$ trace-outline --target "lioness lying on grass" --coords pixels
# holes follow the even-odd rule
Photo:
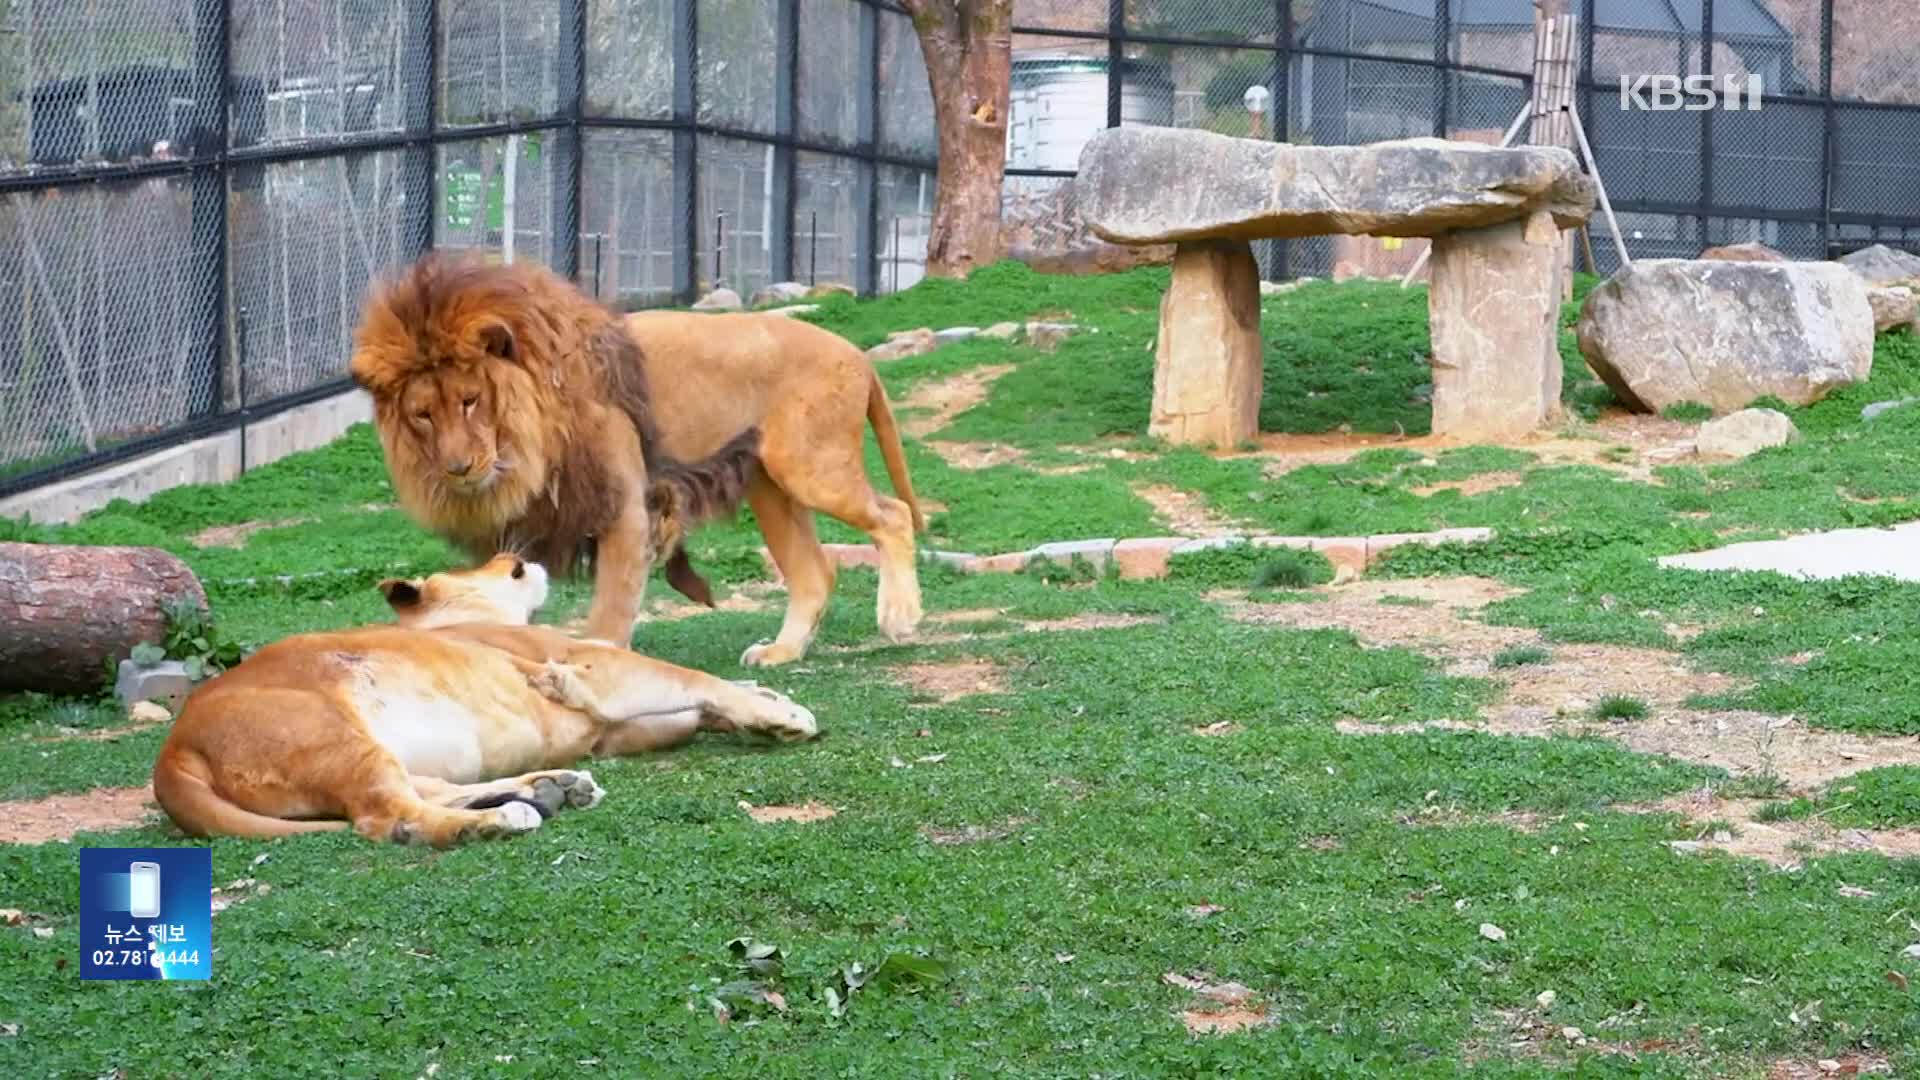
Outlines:
[[[591,807],[605,794],[588,772],[564,768],[586,756],[638,753],[679,745],[701,731],[751,731],[791,741],[817,734],[813,714],[784,696],[527,623],[547,597],[547,574],[541,566],[504,553],[477,569],[381,583],[399,624],[291,636],[263,648],[191,693],[159,754],[152,779],[156,799],[173,821],[190,834],[267,838],[352,828],[370,839],[446,846],[470,838],[529,832],[562,807]]]

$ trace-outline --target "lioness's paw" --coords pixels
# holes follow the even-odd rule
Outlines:
[[[606,794],[605,789],[598,785],[591,773],[583,770],[569,775],[573,778],[571,783],[563,785],[568,806],[578,809],[587,809],[598,805]]]
[[[500,833],[513,835],[532,831],[541,827],[544,819],[538,809],[524,802],[514,801],[505,804],[490,812],[494,817],[494,823]]]
[[[591,712],[598,698],[581,678],[577,668],[559,661],[548,660],[539,673],[529,676],[529,684],[539,693],[564,707]]]
[[[924,616],[921,600],[917,590],[903,590],[884,591],[877,603],[876,619],[882,634],[891,642],[898,644],[910,638],[915,632]]]
[[[762,641],[748,648],[741,657],[741,666],[754,667],[764,667],[775,666],[791,662],[800,658],[801,650],[790,645],[776,641],[772,642]]]

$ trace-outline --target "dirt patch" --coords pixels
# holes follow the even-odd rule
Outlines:
[[[1302,629],[1345,629],[1369,647],[1408,647],[1437,653],[1464,664],[1477,659],[1484,663],[1501,648],[1538,639],[1537,632],[1524,628],[1491,626],[1465,616],[1495,602],[1524,592],[1488,578],[1457,577],[1398,580],[1356,580],[1337,589],[1323,585],[1311,590],[1317,599],[1311,602],[1263,603],[1246,601],[1244,591],[1221,591],[1207,594],[1206,599],[1221,604],[1231,618],[1246,622]],[[1399,603],[1381,604],[1386,596],[1399,597]]]
[[[1151,505],[1157,518],[1170,527],[1175,535],[1200,538],[1228,535],[1245,530],[1244,526],[1211,510],[1201,496],[1165,485],[1137,486],[1133,492]]]
[[[1611,471],[1641,482],[1654,483],[1653,469],[1675,458],[1674,448],[1691,444],[1699,425],[1610,409],[1597,420],[1556,432],[1546,431],[1515,439],[1489,443],[1477,440],[1471,443],[1434,435],[1410,437],[1392,434],[1330,433],[1308,434],[1268,433],[1258,437],[1258,450],[1216,452],[1213,456],[1222,460],[1247,457],[1263,459],[1263,473],[1273,478],[1307,466],[1343,464],[1365,451],[1383,448],[1404,449],[1427,455],[1471,445],[1493,445],[1531,453],[1545,466],[1588,465]]]
[[[291,518],[271,521],[252,521],[236,524],[211,527],[198,533],[191,538],[190,542],[199,548],[242,548],[253,534],[264,530],[308,523],[312,518]]]
[[[928,440],[925,445],[953,467],[969,471],[975,471],[1002,465],[1020,465],[1026,461],[1025,451],[1004,444],[988,442],[959,442],[940,440]]]
[[[955,828],[924,826],[920,831],[933,843],[939,845],[963,845],[1001,840],[1013,835],[1022,826],[1030,823],[1032,819],[1024,817],[1013,817],[994,825],[971,825]]]
[[[1215,983],[1210,973],[1200,972],[1189,975],[1170,972],[1162,976],[1162,982],[1188,990],[1206,1003],[1179,1011],[1183,1024],[1191,1034],[1225,1034],[1266,1023],[1269,1019],[1265,1005],[1256,1001],[1254,992],[1244,985],[1232,982]]]
[[[961,626],[996,621],[1006,617],[1003,609],[981,608],[930,613],[925,617],[926,624],[938,626]]]
[[[920,694],[933,696],[938,704],[946,704],[971,695],[1007,693],[1010,689],[1001,668],[987,660],[971,659],[953,661],[917,663],[893,669],[892,677]]]
[[[922,382],[897,403],[898,410],[923,410],[923,415],[903,417],[900,426],[905,433],[916,438],[923,438],[946,427],[955,417],[985,401],[990,393],[993,383],[1013,369],[1013,365],[990,365],[969,370],[945,379]]]
[[[1397,824],[1409,827],[1432,827],[1455,828],[1485,825],[1497,826],[1525,833],[1534,833],[1563,818],[1529,811],[1508,811],[1496,814],[1470,814],[1456,808],[1429,804],[1417,812],[1401,814],[1396,817]]]
[[[1067,618],[1024,622],[1021,629],[1027,632],[1059,632],[1121,629],[1162,622],[1159,618],[1147,616],[1116,613],[1089,613]]]
[[[1754,820],[1756,813],[1769,803],[1759,799],[1724,799],[1711,789],[1697,789],[1650,803],[1618,805],[1614,809],[1632,813],[1675,814],[1698,827],[1694,837],[1672,843],[1676,852],[1686,854],[1715,850],[1740,857],[1759,859],[1779,868],[1796,868],[1805,857],[1838,853],[1871,853],[1893,858],[1920,857],[1920,829],[1872,830],[1836,827],[1818,819],[1766,822]]]
[[[1659,1038],[1631,1040],[1608,1039],[1552,1018],[1549,1005],[1496,1010],[1488,1020],[1476,1024],[1479,1033],[1463,1048],[1463,1057],[1470,1065],[1494,1059],[1565,1060],[1587,1055],[1623,1056],[1634,1060],[1642,1053],[1682,1054],[1696,1059],[1702,1052],[1698,1043]],[[1612,1027],[1614,1018],[1609,1019],[1607,1026]]]
[[[1494,472],[1477,475],[1460,481],[1447,481],[1407,489],[1411,494],[1426,497],[1442,492],[1451,491],[1470,497],[1521,484],[1525,479],[1522,473],[1514,472]]]
[[[806,803],[797,805],[782,805],[754,806],[745,802],[739,804],[755,822],[762,823],[794,822],[809,823],[826,820],[836,816],[837,810],[829,806],[810,800]]]
[[[1786,1059],[1768,1063],[1766,1075],[1767,1080],[1824,1080],[1865,1075],[1892,1075],[1891,1061],[1883,1054],[1870,1053],[1866,1054],[1847,1054],[1831,1059],[1822,1059],[1813,1061]]]
[[[1241,725],[1231,721],[1219,721],[1205,726],[1190,729],[1193,735],[1205,737],[1220,737],[1239,733],[1244,730]]]
[[[144,825],[157,811],[150,785],[134,788],[98,788],[84,793],[55,795],[33,801],[0,803],[0,843],[29,845],[68,840],[78,833],[120,829]]]

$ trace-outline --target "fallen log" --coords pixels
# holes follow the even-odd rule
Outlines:
[[[111,680],[110,667],[129,657],[135,644],[165,642],[169,606],[185,596],[205,610],[206,593],[192,571],[174,555],[156,548],[0,543],[0,691],[28,690],[62,694],[85,694],[99,691]]]

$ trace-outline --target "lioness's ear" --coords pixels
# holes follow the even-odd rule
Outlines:
[[[503,323],[495,322],[484,325],[479,333],[482,347],[492,356],[511,362],[517,359],[517,344],[510,328]]]
[[[415,606],[421,602],[422,597],[418,586],[411,582],[390,578],[380,582],[378,587],[392,607],[396,609],[403,609]]]

